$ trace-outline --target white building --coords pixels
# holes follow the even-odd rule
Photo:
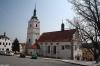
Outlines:
[[[4,35],[0,35],[0,51],[12,51],[12,43],[10,39],[10,38],[7,37],[5,32]]]
[[[48,32],[44,33],[40,36],[39,40],[37,41],[40,48],[38,54],[42,56],[53,57],[57,58],[70,59],[75,59],[75,56],[79,53],[75,53],[78,51],[80,45],[79,40],[78,34],[76,29],[64,30],[64,24],[62,23],[61,27],[61,31]]]
[[[33,16],[31,18],[28,23],[27,36],[27,40],[26,45],[27,53],[30,54],[33,52],[32,45],[36,43],[34,42],[39,38],[40,34],[40,22],[38,18],[37,19],[36,11],[36,7],[35,7]]]

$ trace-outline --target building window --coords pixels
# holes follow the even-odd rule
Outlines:
[[[29,42],[30,44],[30,40],[29,38]]]
[[[10,43],[9,44],[10,46]]]
[[[1,46],[1,41],[0,44]]]
[[[77,47],[75,44],[75,49],[76,51]]]
[[[31,23],[30,26],[31,27],[32,27]]]
[[[4,50],[4,48],[1,49]]]
[[[48,46],[48,53],[50,53],[50,46]]]
[[[36,26],[37,28],[37,23]]]
[[[4,46],[4,41],[3,44]]]
[[[56,46],[54,46],[53,49],[53,53],[56,54]]]
[[[66,50],[67,49],[70,49],[72,47],[69,45],[65,45]]]
[[[47,45],[47,43],[44,44]]]
[[[56,43],[56,45],[59,45],[59,43]]]
[[[64,46],[62,46],[62,50],[64,50]]]
[[[50,44],[53,45],[53,43]]]
[[[6,47],[6,45],[3,46]]]
[[[9,48],[7,48],[6,51],[9,51]]]
[[[7,46],[7,43],[6,44]]]

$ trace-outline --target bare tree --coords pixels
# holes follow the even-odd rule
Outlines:
[[[83,39],[85,35],[85,40],[87,38],[91,40],[93,44],[95,51],[94,49],[95,54],[94,52],[95,56],[95,57],[96,62],[98,58],[100,53],[100,48],[98,37],[99,39],[100,37],[99,38],[100,32],[100,0],[68,0],[73,4],[74,8],[74,9],[79,16],[80,16],[82,20],[85,20],[80,23],[84,23],[86,25],[80,24],[78,26],[80,25],[80,27],[84,27],[82,29],[80,28],[82,30],[82,34],[84,34]],[[99,51],[97,54],[96,50],[98,50]],[[91,29],[93,30],[90,30]]]
[[[75,17],[73,20],[69,20],[67,19],[67,22],[69,22],[70,24],[73,25],[73,27],[77,28],[78,31],[79,33],[79,36],[81,40],[81,42],[83,45],[84,43],[93,42],[94,43],[95,42],[95,30],[94,27],[91,27],[91,25],[90,24],[86,23],[86,21],[81,19],[81,18]],[[94,52],[93,48],[90,49]],[[95,54],[97,54],[95,53]],[[96,47],[97,48],[97,47]],[[95,55],[94,55],[95,56]],[[97,56],[97,55],[96,56]]]

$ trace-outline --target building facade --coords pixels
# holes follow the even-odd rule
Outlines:
[[[36,43],[34,42],[39,38],[40,34],[40,22],[38,18],[37,19],[36,11],[36,7],[35,7],[33,15],[29,21],[28,24],[27,35],[27,39],[26,46],[28,54],[32,53],[33,49],[32,50],[32,45]]]
[[[10,38],[7,37],[5,32],[4,35],[0,35],[0,51],[12,51],[12,43],[10,39]]]
[[[62,22],[61,27],[61,31],[47,32],[42,34],[38,40],[39,41],[37,41],[40,48],[39,49],[38,53],[40,56],[53,57],[57,58],[70,59],[74,59],[75,57],[76,54],[77,56],[76,52],[79,48],[80,44],[78,38],[77,34],[78,36],[76,29],[64,30],[64,25]]]

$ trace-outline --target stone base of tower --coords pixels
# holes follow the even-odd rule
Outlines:
[[[30,44],[26,44],[25,54],[27,55],[31,55],[29,53],[29,49],[30,49],[32,48],[28,45]]]
[[[27,43],[26,47],[25,54],[28,55],[36,54],[37,53],[37,49],[33,49],[31,45],[30,47]]]

